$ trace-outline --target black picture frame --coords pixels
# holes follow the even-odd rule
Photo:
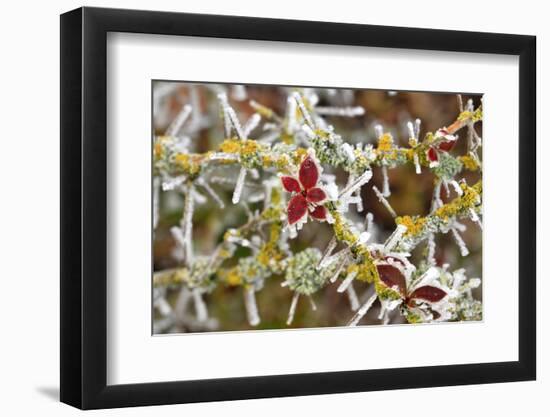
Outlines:
[[[61,401],[82,409],[104,408],[335,393],[533,380],[536,376],[536,92],[536,38],[532,36],[302,21],[145,11],[93,8],[84,7],[61,15],[61,341]],[[507,362],[264,376],[108,386],[106,382],[107,368],[107,180],[106,41],[108,32],[121,32],[277,41],[514,55],[519,57],[519,239],[519,360]]]

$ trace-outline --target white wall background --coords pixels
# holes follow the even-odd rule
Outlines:
[[[4,2],[0,16],[0,73],[0,156],[0,324],[0,410],[2,415],[76,415],[77,411],[58,402],[59,292],[59,14],[82,5],[78,1],[61,0],[54,4],[46,2]],[[158,0],[87,1],[86,5],[219,14],[228,14],[481,31],[505,32],[538,35],[538,167],[538,212],[543,213],[549,210],[550,200],[544,194],[546,180],[550,180],[549,164],[542,165],[542,155],[550,151],[548,144],[542,140],[542,115],[547,112],[550,98],[549,82],[540,76],[550,68],[550,30],[542,2],[527,0],[505,4],[487,0],[470,3],[431,1],[358,2],[350,0],[323,3],[280,0],[263,1],[253,0],[203,0],[192,2]],[[545,305],[550,287],[544,270],[539,266],[538,281],[538,381],[533,382],[275,399],[99,411],[93,415],[169,416],[183,414],[197,416],[299,415],[333,416],[337,414],[378,415],[442,413],[447,416],[543,413],[550,409],[545,397],[550,389],[550,367],[547,354],[550,342],[549,310]],[[538,238],[538,255],[541,260],[550,246],[549,218],[539,215]]]

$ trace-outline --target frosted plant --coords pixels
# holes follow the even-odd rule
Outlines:
[[[465,219],[482,228],[482,182],[469,183],[465,172],[474,172],[481,178],[480,149],[483,142],[474,125],[482,120],[482,107],[474,108],[472,100],[458,110],[456,118],[451,124],[421,135],[420,119],[410,120],[403,128],[409,135],[407,146],[400,146],[393,133],[379,124],[374,126],[375,142],[347,141],[329,121],[335,118],[353,118],[363,116],[368,109],[350,104],[349,91],[345,96],[346,105],[331,104],[339,96],[334,90],[286,89],[286,110],[279,115],[267,105],[252,99],[245,85],[229,87],[210,86],[208,90],[218,98],[202,108],[193,85],[191,98],[169,122],[164,134],[154,137],[153,221],[156,239],[163,207],[168,204],[164,194],[177,195],[183,200],[178,221],[169,228],[174,244],[172,255],[175,266],[157,270],[153,277],[154,290],[155,328],[159,331],[202,331],[215,329],[220,317],[211,317],[210,308],[221,311],[210,297],[217,288],[241,289],[246,320],[250,326],[262,326],[262,306],[256,298],[270,280],[278,280],[287,292],[287,325],[292,325],[301,298],[309,299],[310,308],[316,309],[314,296],[335,284],[334,294],[348,298],[349,306],[348,326],[358,326],[373,306],[377,306],[379,323],[402,322],[417,323],[482,319],[481,302],[471,294],[480,284],[480,279],[467,278],[464,267],[449,273],[449,265],[439,265],[436,257],[439,237],[448,234],[455,242],[462,257],[468,257],[470,252],[461,234],[466,230]],[[430,210],[423,215],[400,214],[390,203],[392,192],[391,170],[410,165],[413,175],[429,173],[433,178],[433,194]],[[235,221],[234,209],[245,215],[245,220],[224,230],[218,243],[206,251],[196,224],[196,211],[209,203],[228,213],[219,223]],[[326,247],[292,247],[306,225],[330,230],[331,237]],[[393,231],[384,237],[371,212],[364,214],[365,195],[370,195],[369,206],[378,204],[394,219]],[[210,150],[201,149],[198,126],[216,126],[220,117],[223,133],[218,130],[217,144]],[[155,116],[161,121],[168,119],[160,100],[177,90],[164,87],[154,98],[164,113]],[[459,131],[466,130],[466,154],[456,156],[454,149],[462,139]],[[425,253],[422,261],[413,261],[412,254],[419,247]],[[249,109],[247,113],[238,112],[230,100]],[[353,284],[361,284],[367,290],[359,297]],[[377,187],[373,182],[375,172],[381,180]],[[318,106],[321,94],[328,103]],[[364,140],[370,134],[365,127]]]

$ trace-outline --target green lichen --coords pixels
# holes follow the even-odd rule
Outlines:
[[[315,268],[321,258],[321,254],[319,250],[315,248],[309,248],[297,253],[288,260],[285,276],[285,280],[291,290],[303,295],[311,295],[323,287],[327,280],[326,275],[322,273]]]

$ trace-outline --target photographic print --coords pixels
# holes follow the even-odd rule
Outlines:
[[[482,321],[482,94],[396,91],[153,80],[152,85],[152,164],[153,292],[152,296],[153,334],[407,324]]]

